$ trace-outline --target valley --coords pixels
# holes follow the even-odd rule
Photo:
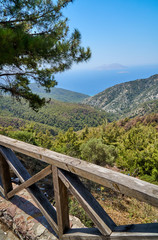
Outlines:
[[[157,88],[157,76],[154,76],[144,82],[148,87],[143,86],[143,80],[137,80],[124,85],[117,85],[93,97],[83,100],[86,104],[58,101],[53,99],[37,112],[30,109],[27,103],[23,101],[20,103],[7,96],[0,97],[0,134],[42,147],[96,164],[112,169],[131,176],[136,177],[154,184],[158,184],[158,111]],[[120,195],[101,186],[83,180],[86,185],[117,224],[134,223],[145,223],[154,221],[158,221],[158,213],[156,209],[133,199]],[[71,214],[78,216],[87,227],[93,227],[92,223],[74,199],[70,197],[69,205]],[[32,176],[45,166],[38,161],[19,154],[19,158]],[[49,200],[53,200],[51,178],[49,177],[46,184],[42,181],[39,186],[45,185],[44,191],[47,193]],[[112,110],[107,113],[109,107],[113,106]],[[89,104],[94,106],[86,105]]]
[[[56,100],[51,100],[51,102],[47,104],[43,107],[37,112],[30,109],[27,103],[23,101],[20,103],[16,101],[12,101],[14,100],[8,96],[4,96],[0,98],[0,109],[1,117],[3,116],[12,118],[20,118],[24,120],[34,121],[35,122],[44,124],[60,130],[67,131],[71,126],[75,131],[80,130],[87,125],[88,127],[93,126],[97,126],[103,123],[104,120],[107,119],[107,121],[112,121],[115,119],[115,115],[107,113],[104,111],[93,108],[93,107],[81,104],[60,102]]]

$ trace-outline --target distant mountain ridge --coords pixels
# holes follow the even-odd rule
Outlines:
[[[122,83],[106,89],[103,91],[95,95],[84,100],[83,103],[96,107],[97,107],[110,113],[114,113],[122,117],[129,116],[131,112],[135,113],[134,112],[136,108],[138,112],[139,106],[149,101],[158,100],[158,74],[157,74],[145,79],[140,79],[133,81]]]
[[[56,100],[64,102],[77,103],[83,102],[82,101],[86,98],[90,96],[88,95],[84,94],[68,90],[60,88],[55,88],[57,87],[51,88],[51,89],[50,93],[46,93],[44,89],[44,87],[37,87],[39,86],[35,83],[31,83],[30,86],[30,87],[34,94],[35,93],[37,94],[41,97],[50,98]]]

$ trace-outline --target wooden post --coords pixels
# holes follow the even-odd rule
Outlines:
[[[70,228],[69,219],[68,199],[68,196],[67,189],[63,183],[60,179],[58,175],[58,168],[54,166],[52,166],[52,171],[54,188],[54,192],[56,205],[57,217],[58,226],[59,234],[59,239],[62,239],[62,235]]]
[[[8,199],[7,194],[9,192],[13,189],[12,186],[10,173],[9,168],[9,166],[2,154],[0,152],[0,173],[2,184],[3,184],[4,194],[6,198],[7,199]]]

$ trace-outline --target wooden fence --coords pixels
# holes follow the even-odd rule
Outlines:
[[[59,237],[59,239],[67,240],[92,239],[96,240],[100,239],[111,240],[150,240],[148,239],[158,240],[158,223],[140,224],[117,226],[114,222],[87,189],[80,180],[79,177],[82,177],[112,189],[118,192],[145,202],[158,208],[158,186],[137,179],[96,165],[42,148],[0,135],[0,189],[7,199],[12,197],[21,190],[25,188],[27,189],[40,210]],[[74,229],[70,229],[69,219],[68,198],[67,188],[72,193],[89,216],[94,223],[96,227],[94,228]],[[37,159],[50,165],[32,177],[30,175],[16,156],[13,151],[18,152]],[[35,183],[48,175],[48,174],[52,174],[56,206],[56,210],[45,197]],[[21,184],[13,190],[12,186],[10,172],[10,167],[20,180]]]

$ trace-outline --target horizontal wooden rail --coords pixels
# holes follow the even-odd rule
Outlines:
[[[43,162],[53,165],[57,167],[73,173],[79,176],[93,181],[102,185],[110,188],[116,191],[135,198],[142,201],[149,203],[151,205],[158,207],[158,186],[142,181],[133,177],[127,176],[124,174],[118,173],[103,167],[98,166],[79,159],[74,158],[58,153],[39,147],[10,138],[2,135],[0,135],[0,145],[10,148],[14,151],[19,152],[37,159]]]
[[[156,233],[137,232],[118,232],[114,232],[110,235],[109,236],[105,236],[101,235],[97,228],[85,228],[83,229],[70,229],[67,233],[63,235],[62,240],[79,240],[77,239],[84,240],[158,240],[158,234]],[[142,229],[145,230],[145,227]],[[129,225],[129,229],[131,225]]]

